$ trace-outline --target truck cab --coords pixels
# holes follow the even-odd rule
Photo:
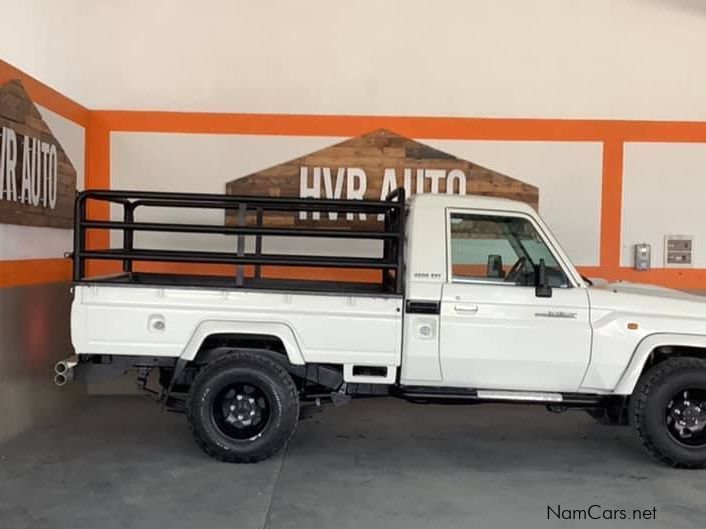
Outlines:
[[[436,383],[441,386],[567,392],[578,392],[589,363],[591,342],[591,327],[587,284],[577,272],[545,224],[533,209],[523,203],[500,198],[421,195],[413,198],[408,221],[407,291],[401,383],[411,385]],[[541,264],[545,280],[542,288],[537,287]]]

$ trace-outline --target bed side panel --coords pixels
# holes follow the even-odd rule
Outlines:
[[[306,362],[347,363],[396,366],[400,364],[402,297],[395,297],[266,292],[261,291],[188,289],[94,285],[77,285],[72,313],[72,336],[77,353],[120,354],[176,357],[181,355],[199,326],[208,321],[233,322],[235,329],[239,321],[249,333],[260,321],[264,328],[273,323],[290,328]]]

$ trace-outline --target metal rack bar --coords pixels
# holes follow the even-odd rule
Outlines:
[[[84,191],[77,196],[74,213],[75,217],[74,244],[74,282],[86,281],[86,260],[122,260],[122,270],[132,278],[135,261],[234,264],[237,272],[234,282],[237,287],[243,285],[243,265],[255,265],[255,277],[260,277],[262,265],[375,269],[383,271],[383,286],[391,281],[390,289],[400,295],[403,291],[403,254],[405,231],[405,191],[400,188],[389,194],[385,201],[341,200],[283,197],[251,197],[210,194],[93,190]],[[352,256],[317,256],[301,254],[262,254],[262,236],[356,239],[364,239],[383,242],[383,258],[367,258]],[[151,249],[134,247],[135,232],[218,234],[234,236],[238,239],[231,252]],[[265,214],[295,213],[299,211],[346,214],[365,213],[384,216],[383,229],[363,229],[358,222],[348,229],[311,226],[301,227],[265,226]],[[135,210],[139,207],[221,209],[236,216],[238,226],[190,223],[142,222],[135,221]],[[86,234],[87,230],[115,230],[123,232],[122,248],[86,249]],[[124,206],[123,221],[90,219],[90,209],[86,206],[91,201],[116,203]],[[244,238],[255,235],[255,252],[245,252]],[[247,222],[254,217],[254,226]]]
[[[399,234],[395,231],[384,231],[362,230],[358,231],[320,228],[322,229],[290,228],[277,228],[250,226],[224,226],[195,224],[142,222],[96,221],[83,221],[82,226],[89,229],[97,228],[119,230],[132,230],[160,232],[200,233],[256,235],[304,237],[359,238],[367,239],[372,238],[397,238]]]
[[[262,253],[262,235],[257,233],[255,244],[255,255],[259,257]],[[262,229],[263,221],[263,211],[262,207],[258,207],[256,211],[256,225],[258,229]],[[261,276],[261,265],[256,263],[254,270],[254,277],[259,279]]]
[[[349,207],[374,207],[389,208],[391,205],[390,201],[400,196],[398,192],[404,189],[398,188],[389,194],[385,201],[333,199],[286,197],[242,196],[219,194],[195,193],[107,190],[87,190],[80,193],[78,197],[91,198],[121,203],[127,200],[132,201],[139,199],[152,199],[160,201],[196,201],[201,204],[212,202],[238,203],[243,202],[250,204],[267,206],[272,205],[290,204],[297,207],[308,205],[312,205],[318,208],[325,207],[330,207],[337,211]]]
[[[273,265],[326,267],[395,269],[398,261],[375,258],[338,257],[328,256],[300,255],[274,254],[263,254],[259,256],[252,254],[238,255],[238,253],[161,250],[152,250],[140,249],[128,250],[111,249],[107,250],[85,250],[78,255],[83,259],[120,260],[128,259],[140,261],[204,263],[231,264],[264,264]]]

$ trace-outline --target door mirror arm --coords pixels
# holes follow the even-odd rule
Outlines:
[[[552,297],[552,287],[548,284],[546,267],[544,259],[540,259],[538,269],[535,292],[536,297],[540,297],[547,298]]]
[[[503,269],[503,264],[501,255],[493,254],[489,255],[488,254],[486,275],[489,278],[497,278],[502,279],[505,277],[505,273]]]

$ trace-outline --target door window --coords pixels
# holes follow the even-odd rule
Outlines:
[[[451,213],[450,222],[450,239],[452,280],[460,282],[468,281],[485,282],[524,286],[535,286],[538,273],[540,260],[544,260],[549,285],[555,287],[564,287],[570,284],[554,256],[529,220],[521,217],[501,216],[491,216],[461,213]]]

